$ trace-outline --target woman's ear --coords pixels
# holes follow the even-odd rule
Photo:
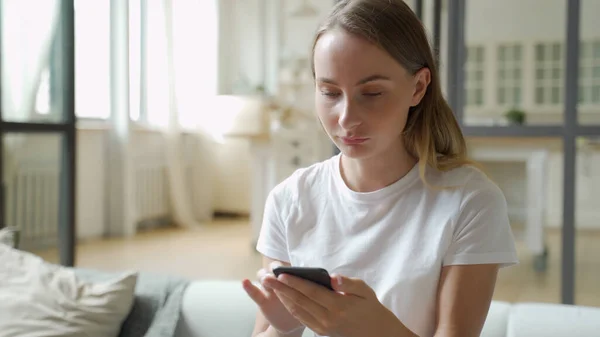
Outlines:
[[[429,69],[425,67],[416,72],[413,77],[414,83],[414,92],[412,97],[411,106],[417,106],[421,101],[424,96],[429,85],[431,81],[431,73]]]

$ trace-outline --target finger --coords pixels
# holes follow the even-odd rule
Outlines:
[[[260,269],[257,273],[258,280],[264,290],[269,291],[267,292],[272,292],[272,290],[268,284],[267,279],[271,279],[271,280],[275,279],[274,275],[270,274],[266,269]]]
[[[372,296],[375,294],[372,288],[367,285],[363,280],[356,278],[352,278],[337,274],[331,274],[332,286],[335,291],[353,295],[365,298]]]
[[[256,275],[258,282],[262,284],[264,279],[271,274],[265,269],[263,268],[259,270],[258,271]]]
[[[256,304],[260,306],[264,305],[267,301],[267,297],[263,292],[263,291],[256,286],[250,281],[246,279],[242,281],[242,285],[244,289],[249,296]]]
[[[282,283],[296,290],[301,293],[306,297],[311,299],[329,310],[333,310],[336,302],[336,297],[338,294],[324,287],[313,282],[289,275],[284,274],[279,276],[277,279]]]
[[[324,317],[328,314],[328,309],[323,306],[314,298],[308,297],[299,291],[275,279],[276,280],[269,280],[269,285],[274,291],[281,301],[282,300],[281,296],[285,296],[285,299],[294,303],[310,313],[314,316],[319,317]]]
[[[280,262],[278,261],[274,261],[269,264],[270,272],[271,273],[273,273],[273,271],[275,268],[283,266],[284,265]]]
[[[316,314],[295,301],[291,298],[284,294],[284,292],[274,291],[284,306],[290,314],[294,317],[301,323],[313,331],[319,333],[319,335],[324,335],[323,331],[324,327],[322,320],[326,316]]]
[[[266,269],[262,268],[258,270],[256,274],[258,280],[262,279],[264,276],[268,274],[268,271]]]

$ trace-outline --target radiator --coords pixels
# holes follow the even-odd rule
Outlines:
[[[59,209],[60,191],[59,184],[60,174],[56,167],[49,168],[26,166],[20,166],[10,170],[5,181],[5,194],[6,225],[18,228],[20,232],[20,245],[23,249],[36,250],[56,247],[58,243]],[[135,179],[134,188],[136,224],[140,227],[168,224],[171,218],[170,202],[166,167],[162,162],[136,165],[134,175]],[[197,199],[196,191],[193,183],[188,183],[188,192],[192,198]],[[190,179],[193,175],[193,168],[188,166],[185,171]]]
[[[140,165],[135,168],[135,196],[136,214],[138,226],[143,226],[146,224],[157,222],[162,222],[170,218],[169,196],[166,167],[159,164],[151,165]]]
[[[185,178],[187,182],[187,189],[186,191],[189,202],[190,210],[196,221],[205,220],[205,211],[202,206],[206,203],[203,199],[203,192],[201,189],[201,185],[198,181],[198,173],[199,169],[195,166],[189,163],[187,163],[185,167]]]
[[[55,168],[41,168],[21,167],[11,172],[6,181],[6,206],[6,225],[18,228],[20,232],[20,246],[25,249],[42,249],[56,246],[58,242],[59,202],[60,195],[59,184],[59,171]]]

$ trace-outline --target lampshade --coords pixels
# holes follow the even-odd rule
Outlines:
[[[269,115],[265,98],[261,96],[247,96],[221,95],[216,97],[216,104],[212,105],[213,112],[212,119],[216,122],[211,127],[215,128],[224,137],[268,137],[269,133]]]

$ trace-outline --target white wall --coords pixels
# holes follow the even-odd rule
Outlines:
[[[219,37],[220,37],[218,42],[219,48],[218,66],[219,70],[218,83],[218,91],[222,94],[230,94],[233,86],[234,74],[238,71],[232,67],[236,64],[233,60],[234,56],[238,54],[238,48],[233,39],[234,25],[231,24],[231,19],[230,14],[233,10],[234,0],[219,0],[218,2],[219,22],[218,20]]]
[[[260,84],[264,83],[264,66],[262,60],[264,56],[264,47],[262,26],[261,25],[264,21],[263,4],[263,0],[245,0],[243,1],[236,1],[232,11],[227,19],[232,28],[231,44],[236,46],[236,51],[231,59],[232,63],[230,66],[234,80],[232,89],[235,91],[241,80],[253,88]]]
[[[251,194],[251,158],[248,140],[240,139],[229,139],[221,144],[214,144],[217,172],[214,183],[214,201],[213,206],[215,211],[229,213],[249,214],[250,210]]]
[[[82,239],[100,237],[105,233],[106,210],[104,206],[107,197],[105,188],[106,146],[106,129],[100,128],[87,128],[86,130],[78,129],[77,134],[77,150],[76,155],[77,159],[76,164],[77,168],[76,183],[76,201],[77,205],[76,214],[76,225],[77,237]]]
[[[510,42],[517,41],[563,41],[566,33],[566,0],[469,0],[466,6],[466,39],[467,43],[494,41]],[[600,1],[594,0],[581,0],[581,19],[580,32],[582,39],[600,37],[600,32],[597,17],[600,12]]]

